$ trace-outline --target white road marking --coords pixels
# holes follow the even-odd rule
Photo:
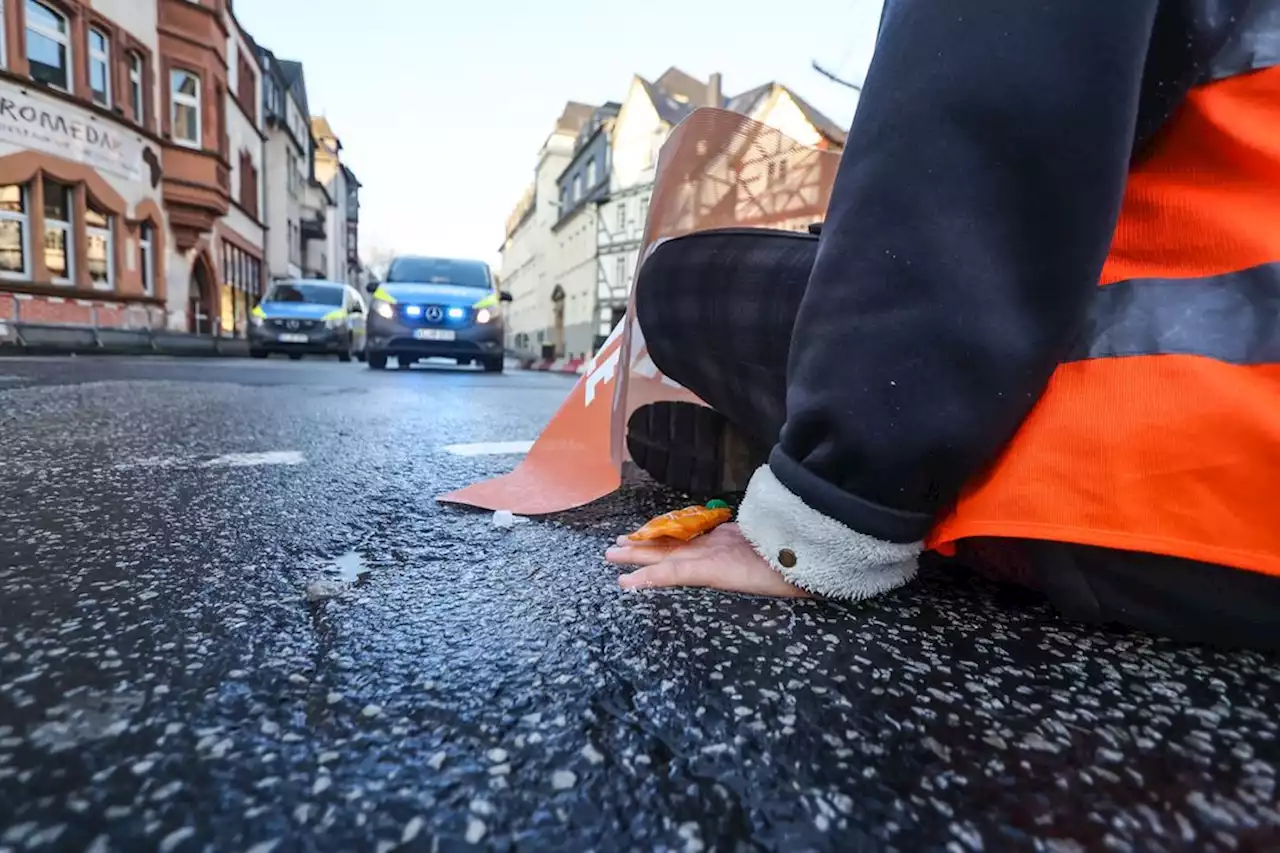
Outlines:
[[[468,444],[460,444],[445,446],[444,450],[452,454],[460,456],[511,455],[522,455],[528,453],[533,445],[534,441],[512,441],[510,442],[495,442]]]
[[[204,462],[200,467],[249,467],[275,465],[299,465],[305,463],[305,458],[300,451],[269,451],[265,452],[226,454]]]

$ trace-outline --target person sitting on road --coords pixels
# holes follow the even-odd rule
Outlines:
[[[875,53],[819,235],[741,230],[697,233],[662,242],[642,264],[636,285],[636,315],[656,366],[712,406],[661,403],[633,417],[627,438],[634,459],[660,481],[683,490],[745,490],[737,520],[687,544],[619,542],[607,559],[637,569],[619,579],[624,587],[701,586],[755,594],[863,599],[907,584],[926,549],[1030,581],[1070,618],[1127,625],[1196,642],[1280,648],[1280,508],[1273,487],[1280,456],[1280,0],[1134,0],[1106,3],[1029,3],[1024,0],[886,0]]]

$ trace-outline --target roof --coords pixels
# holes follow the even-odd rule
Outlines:
[[[363,186],[349,166],[344,163],[340,163],[339,168],[343,171],[347,184],[349,187],[353,185],[358,188]]]
[[[681,100],[701,106],[720,106],[706,103],[708,92],[708,84],[699,80],[675,67],[670,67],[654,83],[658,88],[675,97],[677,101]]]
[[[568,101],[561,115],[556,121],[556,131],[576,135],[589,120],[596,109],[595,106],[578,102]]]
[[[307,99],[305,79],[302,63],[297,61],[287,60],[279,60],[279,64],[285,84],[293,94],[304,114],[309,115],[310,111]]]
[[[720,104],[708,104],[709,85],[672,66],[655,81],[651,82],[642,77],[637,77],[663,122],[676,125],[697,108],[704,106],[715,106],[748,116],[761,106],[776,89],[786,92],[816,130],[831,141],[843,146],[847,135],[846,131],[791,89],[772,80],[731,97],[723,98]]]
[[[756,109],[773,90],[777,83],[770,81],[733,97],[728,98],[724,108],[728,110],[742,114],[749,114]]]

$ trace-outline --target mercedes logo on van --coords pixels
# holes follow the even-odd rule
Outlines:
[[[292,330],[296,330],[300,328],[300,321],[292,319],[287,321],[286,325],[288,329]]]
[[[440,307],[435,305],[426,307],[424,314],[425,318],[430,322],[434,323],[438,323],[442,321],[444,317],[444,310]]]

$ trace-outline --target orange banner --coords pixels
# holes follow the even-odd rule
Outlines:
[[[662,240],[698,231],[728,228],[765,228],[802,231],[825,215],[840,153],[801,145],[778,130],[735,113],[705,108],[695,111],[674,129],[659,155],[637,273],[652,250]],[[626,458],[625,431],[628,419],[638,407],[662,400],[701,401],[660,372],[648,356],[642,331],[631,309],[586,367],[584,374],[521,464],[513,472],[440,497],[441,501],[528,515],[550,514],[586,504],[617,490]]]

